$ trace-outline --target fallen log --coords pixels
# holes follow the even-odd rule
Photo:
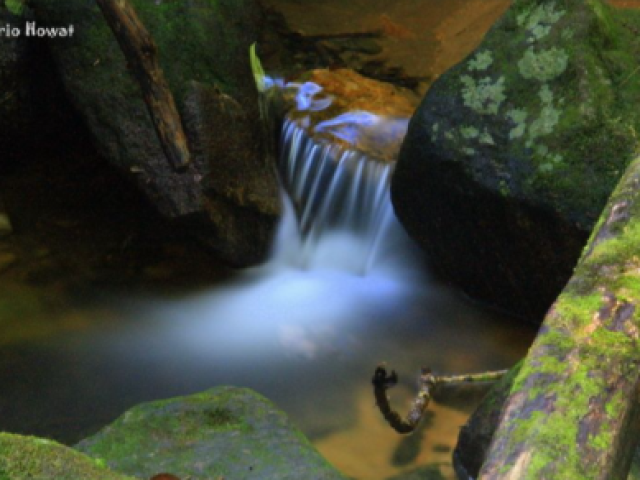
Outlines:
[[[633,454],[640,437],[639,419],[640,353],[638,342],[640,332],[640,157],[631,163],[608,202],[569,283],[548,312],[538,335],[512,385],[479,478],[489,480],[589,479],[614,480],[627,478]]]
[[[185,169],[190,162],[190,155],[186,138],[173,96],[157,60],[157,47],[153,39],[139,19],[133,7],[125,0],[96,0],[108,24],[116,38],[134,75],[139,83],[158,138],[165,154],[173,169],[177,171]]]

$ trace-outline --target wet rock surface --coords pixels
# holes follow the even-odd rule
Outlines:
[[[162,214],[170,218],[188,219],[185,225],[194,232],[219,235],[211,241],[223,256],[229,253],[228,244],[233,241],[224,237],[225,231],[213,228],[207,210],[208,195],[200,181],[209,175],[220,176],[215,170],[219,163],[194,162],[185,172],[175,172],[165,157],[159,144],[137,84],[128,70],[123,54],[96,6],[79,0],[65,3],[47,0],[38,0],[33,4],[36,17],[42,25],[74,24],[76,33],[73,37],[51,41],[51,49],[65,89],[90,130],[102,155],[140,188]],[[248,46],[256,39],[260,21],[259,10],[253,1],[239,3],[225,2],[213,4],[206,2],[194,2],[184,6],[171,2],[133,2],[138,14],[158,45],[160,63],[180,110],[184,114],[188,82],[194,80],[216,87],[235,101],[253,136],[240,145],[244,151],[243,158],[252,161],[245,169],[259,169],[266,157],[264,139],[260,134],[257,96],[248,60]],[[235,245],[229,261],[236,264],[253,264],[263,259],[268,248],[266,235],[257,235],[251,230],[242,232],[242,245]],[[261,223],[262,231],[274,231],[273,210],[264,215],[252,205],[235,204],[235,199],[227,197],[226,214],[233,221],[240,223],[246,209],[254,210],[253,223]],[[229,138],[238,133],[231,130],[235,124],[223,123],[207,134]],[[278,191],[275,177],[271,176],[263,181],[272,181],[271,193]],[[245,245],[253,245],[249,251],[240,251]],[[270,200],[277,205],[277,193]],[[229,149],[237,152],[237,143]]]
[[[284,0],[263,0],[270,28],[261,42],[265,59],[269,67],[288,76],[314,68],[352,69],[367,77],[409,88],[423,94],[436,77],[467,55],[477,44],[491,24],[502,14],[509,4],[509,0],[450,0],[445,3],[438,0],[426,0],[418,4],[411,0],[398,0],[391,3],[384,0],[353,0],[347,3],[340,0],[310,1]]]
[[[201,241],[234,265],[244,266],[257,263],[267,258],[280,211],[280,196],[273,158],[256,159],[254,149],[246,148],[262,135],[260,125],[250,118],[237,101],[215,88],[195,82],[190,82],[185,100],[184,117],[185,127],[190,140],[195,163],[203,166],[203,175],[199,182],[203,191],[202,211],[189,216],[185,219],[187,225],[194,224],[193,230]]]
[[[410,90],[367,78],[350,69],[329,70],[325,69],[318,69],[303,73],[294,83],[300,86],[284,88],[284,102],[289,111],[287,118],[303,128],[314,141],[320,144],[340,146],[361,152],[372,158],[388,162],[395,161],[405,134],[409,119],[418,103],[418,97]]]
[[[461,287],[473,297],[538,322],[568,279],[607,197],[638,143],[631,133],[640,123],[638,115],[626,106],[640,99],[638,78],[630,77],[640,45],[634,32],[640,22],[637,16],[621,15],[606,6],[571,2],[564,6],[519,1],[494,26],[475,53],[440,77],[429,91],[412,120],[400,156],[392,186],[392,197],[397,215],[412,236],[429,252],[435,270],[443,277]]]
[[[326,462],[284,415],[263,397],[247,389],[231,387],[218,387],[199,394],[143,404],[134,407],[109,426],[77,445],[78,449],[96,458],[104,459],[111,469],[142,478],[150,477],[160,472],[169,472],[181,478],[204,479],[220,478],[247,479],[259,478],[263,479],[296,480],[304,478],[342,480],[343,476]]]

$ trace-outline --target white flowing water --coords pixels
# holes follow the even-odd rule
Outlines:
[[[311,139],[294,121],[285,121],[281,140],[282,150],[280,168],[288,195],[284,195],[284,215],[275,244],[273,263],[293,266],[307,271],[331,268],[365,277],[384,269],[386,277],[406,276],[410,270],[419,275],[421,267],[415,263],[420,255],[397,221],[389,197],[389,184],[394,165],[374,160],[355,150],[350,150],[329,144],[320,144]]]

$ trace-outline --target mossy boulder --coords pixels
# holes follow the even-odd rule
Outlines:
[[[272,163],[268,161],[267,140],[260,122],[258,97],[249,63],[249,46],[257,39],[262,19],[261,11],[256,0],[197,0],[188,2],[132,0],[132,4],[158,46],[159,61],[184,121],[191,82],[195,81],[224,95],[234,107],[232,114],[224,112],[211,122],[193,122],[189,140],[191,147],[197,149],[200,138],[217,136],[229,140],[241,129],[243,140],[207,156],[196,154],[193,163],[185,172],[176,172],[171,167],[161,148],[137,83],[115,38],[95,3],[82,0],[33,0],[32,5],[38,25],[74,26],[73,37],[51,39],[50,45],[59,75],[73,104],[88,126],[101,153],[127,177],[138,185],[160,212],[183,223],[182,227],[202,238],[232,264],[251,265],[265,259],[279,213],[278,186]],[[232,171],[226,168],[233,160],[237,163]],[[237,233],[238,225],[252,226]]]
[[[237,480],[248,479],[285,479],[343,480],[343,476],[329,464],[291,423],[284,414],[265,398],[247,389],[231,387],[216,387],[200,394],[141,404],[131,409],[109,426],[77,445],[78,449],[93,457],[105,460],[112,469],[142,478],[147,478],[159,472],[166,472],[191,480],[226,478]]]
[[[480,469],[486,458],[492,438],[497,428],[503,406],[509,395],[521,366],[521,361],[510,370],[508,374],[495,384],[481,403],[461,429],[453,455],[453,464],[457,477],[462,480],[472,480],[478,477]],[[636,449],[627,480],[640,480],[640,449]]]
[[[46,479],[65,480],[134,480],[133,478],[109,470],[102,461],[94,459],[73,449],[52,441],[40,438],[4,433],[0,433],[0,480]]]
[[[640,128],[640,76],[636,70],[640,51],[640,11],[617,12],[599,0],[515,0],[509,10],[490,30],[477,50],[435,82],[412,118],[392,183],[392,200],[398,216],[411,235],[430,253],[434,268],[443,278],[458,284],[473,297],[539,322],[566,282],[608,196],[639,145],[636,133]]]

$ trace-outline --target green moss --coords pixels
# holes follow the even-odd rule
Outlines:
[[[598,216],[617,180],[628,162],[640,149],[640,110],[634,107],[640,103],[640,69],[637,63],[640,53],[640,12],[626,10],[622,13],[613,10],[601,1],[538,2],[531,0],[515,1],[505,15],[486,37],[478,52],[451,73],[451,80],[443,81],[442,95],[459,95],[461,103],[471,110],[459,118],[459,126],[472,127],[496,140],[500,148],[491,157],[491,170],[497,175],[484,183],[498,189],[501,176],[509,175],[512,194],[547,204],[555,211],[583,229],[589,229]],[[462,154],[454,157],[467,161],[464,149],[478,148],[489,143],[474,143],[463,133],[444,145]],[[469,172],[473,175],[487,175],[488,169],[479,168]]]
[[[489,132],[485,130],[485,131],[481,133],[478,139],[480,143],[480,144],[487,145],[494,145],[496,144],[493,138]]]
[[[519,73],[526,79],[532,79],[544,82],[552,80],[560,76],[567,68],[569,57],[565,50],[554,47],[537,51],[532,48],[527,49],[524,55],[518,62]]]
[[[509,439],[516,444],[520,442],[529,441],[534,437],[538,448],[523,478],[528,479],[546,478],[550,474],[555,478],[572,478],[576,471],[581,471],[580,455],[575,447],[583,415],[588,412],[591,399],[606,391],[606,386],[603,380],[592,376],[591,372],[597,369],[598,357],[582,356],[580,362],[573,363],[559,362],[551,356],[542,358],[539,370],[525,364],[517,378],[530,376],[545,377],[546,372],[572,370],[570,385],[559,385],[552,391],[541,388],[530,393],[529,398],[534,403],[552,402],[555,408],[550,413],[542,410],[533,412],[529,418],[512,420],[513,436]],[[595,435],[590,437],[589,442],[593,449],[609,449],[611,437],[605,427]],[[564,462],[556,462],[558,451],[562,452]],[[593,478],[593,473],[584,472],[585,478]],[[555,466],[553,472],[544,472],[551,465]],[[610,415],[617,414],[613,406]],[[541,383],[551,381],[547,376]],[[552,343],[549,348],[555,348]]]
[[[528,114],[525,109],[512,109],[506,112],[506,117],[510,119],[515,125],[509,132],[509,139],[512,140],[522,137],[524,135],[527,126],[526,121]]]
[[[19,16],[23,14],[25,7],[25,6],[22,0],[5,0],[5,4],[7,9],[14,15],[15,15]]]
[[[265,398],[249,390],[231,387],[218,387],[202,393],[139,405],[130,410],[101,432],[81,443],[78,448],[95,457],[106,459],[113,468],[145,479],[159,469],[173,472],[181,477],[208,478],[275,478],[290,479],[307,478],[344,479],[315,450],[304,436]]]
[[[489,77],[485,77],[477,81],[469,75],[464,75],[459,78],[463,85],[462,95],[464,99],[464,104],[479,114],[497,114],[500,106],[506,98],[504,93],[505,87],[505,77],[500,77],[495,81]]]
[[[0,476],[3,480],[38,479],[77,480],[133,480],[133,478],[118,474],[106,468],[103,462],[91,458],[81,453],[52,441],[44,439],[4,433],[0,433]]]
[[[545,330],[540,333],[511,387],[512,395],[527,391],[526,404],[531,415],[512,419],[506,429],[510,431],[509,442],[534,442],[537,449],[520,479],[552,478],[597,478],[598,471],[589,467],[582,457],[589,449],[596,456],[605,455],[618,438],[614,437],[613,426],[625,412],[628,390],[611,390],[611,382],[618,378],[634,378],[638,373],[636,340],[632,331],[640,322],[640,312],[637,307],[640,296],[640,260],[637,247],[640,243],[640,229],[636,220],[640,214],[640,197],[637,191],[637,182],[640,175],[640,159],[637,159],[612,196],[598,228],[609,228],[605,221],[611,218],[610,212],[624,201],[629,214],[619,217],[620,226],[615,236],[601,238],[602,232],[594,232],[587,248],[572,280],[556,302],[545,320]],[[621,325],[616,311],[630,303],[635,306],[635,310],[626,310],[631,316]],[[559,451],[564,462],[556,462]],[[607,371],[601,369],[606,363]]]
[[[518,25],[527,29],[528,30],[532,30],[542,25],[548,26],[556,22],[567,12],[563,9],[557,10],[554,2],[548,2],[535,6],[529,5],[525,6],[523,10],[516,17]]]
[[[466,139],[474,139],[478,137],[480,133],[478,129],[472,126],[464,126],[460,127],[460,132],[463,138]]]
[[[493,57],[490,51],[486,50],[476,54],[474,58],[469,62],[468,67],[470,70],[483,71],[487,69],[493,62]]]

